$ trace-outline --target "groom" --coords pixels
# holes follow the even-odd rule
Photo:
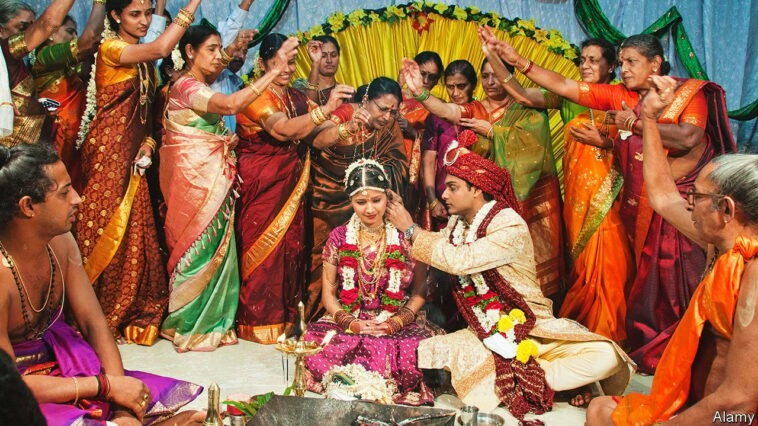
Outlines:
[[[537,282],[533,246],[528,227],[518,212],[518,205],[508,171],[454,143],[444,156],[448,174],[442,198],[451,217],[446,228],[439,232],[424,231],[414,224],[398,195],[393,194],[387,213],[392,223],[412,240],[411,255],[417,260],[458,277],[458,284],[453,295],[459,310],[470,327],[451,334],[433,337],[422,342],[418,350],[419,368],[449,369],[452,376],[452,385],[463,402],[489,412],[501,403],[520,421],[528,412],[539,414],[552,409],[554,391],[585,390],[587,386],[599,381],[606,392],[623,391],[635,369],[634,364],[614,343],[567,319],[556,319],[552,313],[552,302],[543,295]]]

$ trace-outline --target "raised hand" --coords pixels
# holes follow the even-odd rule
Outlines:
[[[286,67],[289,62],[297,55],[297,49],[299,45],[299,40],[295,37],[290,37],[284,41],[282,45],[277,52],[274,59],[273,68],[281,70]]]
[[[148,406],[150,405],[151,397],[150,391],[143,382],[135,378],[126,376],[107,375],[111,388],[108,399],[116,404],[125,408],[134,413],[139,420],[143,419]]]
[[[330,114],[345,102],[349,101],[353,96],[355,92],[354,88],[350,86],[342,84],[337,84],[332,90],[329,98],[326,104],[322,107],[323,113]]]
[[[515,49],[511,44],[503,40],[494,39],[494,42],[491,38],[488,45],[490,48],[494,48],[497,53],[504,61],[513,66],[515,66],[522,57]]]
[[[659,76],[655,75],[648,78],[651,88],[643,100],[642,111],[645,116],[653,118],[657,118],[658,114],[672,101],[677,82],[673,78],[666,76]]]
[[[418,64],[413,59],[403,58],[403,64],[402,71],[406,83],[411,93],[415,97],[420,96],[424,90],[423,81]]]
[[[249,30],[242,30],[238,32],[236,38],[228,48],[227,53],[232,56],[243,53],[247,49],[248,43],[253,40],[254,35],[259,31],[256,29]]]
[[[307,43],[306,47],[313,66],[317,65],[320,61],[322,57],[322,48],[323,42],[312,40]]]
[[[399,230],[403,232],[409,228],[413,223],[413,219],[403,205],[402,199],[398,194],[391,190],[388,190],[389,199],[386,211],[386,218]]]

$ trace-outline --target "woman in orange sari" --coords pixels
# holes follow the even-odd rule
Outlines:
[[[353,88],[339,84],[331,91],[327,104],[319,107],[301,92],[288,86],[295,69],[293,57],[280,73],[260,96],[237,116],[237,130],[240,140],[236,148],[239,174],[242,180],[237,208],[236,231],[239,239],[241,272],[240,300],[237,312],[237,333],[240,338],[266,344],[273,344],[281,334],[290,334],[298,316],[296,309],[306,285],[309,253],[306,248],[306,191],[310,183],[311,162],[310,157],[311,132],[327,120],[344,99],[352,96]],[[260,49],[261,67],[265,72],[276,66],[276,54],[287,38],[281,34],[273,33],[263,37]],[[315,148],[327,148],[330,144],[316,145]]]
[[[81,36],[77,38],[76,22],[67,14],[62,25],[50,38],[47,42],[33,52],[31,61],[35,84],[39,97],[53,100],[59,104],[54,112],[56,128],[55,133],[55,142],[56,148],[71,177],[74,189],[81,190],[81,168],[75,147],[82,117],[86,103],[86,89],[79,74],[81,61],[91,56],[94,51],[103,28],[105,9],[104,2],[94,2],[91,13]]]
[[[150,164],[156,145],[150,136],[154,116],[153,103],[157,77],[152,61],[169,55],[192,20],[201,0],[191,0],[161,36],[153,42],[142,45],[138,40],[146,34],[152,15],[152,2],[140,0],[106,0],[107,23],[115,32],[100,45],[93,75],[96,85],[96,112],[81,146],[83,201],[76,225],[76,236],[85,264],[85,269],[93,285],[112,332],[118,340],[148,345],[155,341],[168,303],[168,288],[165,264],[160,252],[153,212],[146,182],[142,174]]]
[[[678,321],[684,312],[705,268],[705,252],[650,208],[642,178],[641,123],[639,119],[640,101],[650,89],[649,76],[669,73],[669,65],[663,58],[663,48],[654,36],[642,34],[627,38],[620,47],[622,85],[597,84],[575,81],[535,65],[521,55],[506,41],[492,40],[492,46],[505,61],[515,66],[537,84],[569,100],[591,108],[609,111],[619,131],[613,147],[624,181],[624,187],[621,193],[620,216],[634,250],[637,274],[635,280],[628,289],[626,326],[628,339],[633,351],[630,355],[644,373],[652,373]],[[674,101],[663,113],[658,121],[662,140],[680,192],[684,195],[704,165],[715,156],[736,150],[726,115],[723,91],[717,84],[695,79],[679,79]]]
[[[546,115],[538,110],[521,107],[508,95],[494,76],[492,65],[486,60],[482,66],[483,87],[488,97],[482,101],[474,100],[463,104],[447,103],[431,95],[422,87],[418,67],[413,61],[405,60],[404,70],[409,88],[431,113],[455,125],[459,124],[474,130],[479,136],[478,141],[470,149],[485,158],[490,159],[511,172],[515,190],[521,206],[521,212],[529,226],[535,249],[535,258],[537,265],[537,277],[544,294],[549,296],[562,291],[563,263],[563,230],[561,220],[560,192],[549,139],[549,128]]]
[[[503,86],[519,103],[533,107],[559,108],[565,124],[564,183],[565,192],[563,218],[566,226],[571,266],[568,279],[570,287],[561,306],[559,316],[574,319],[595,332],[618,342],[626,339],[625,323],[626,307],[625,289],[633,276],[634,266],[628,241],[619,213],[619,204],[615,202],[623,184],[623,179],[614,164],[613,141],[617,133],[617,128],[611,119],[611,115],[601,110],[591,110],[538,88],[523,88],[504,67],[495,67],[498,80],[509,82]],[[610,84],[617,57],[615,47],[603,39],[588,39],[583,42],[580,60],[580,69],[583,81],[591,83]],[[494,36],[484,28],[481,32],[484,44]]]

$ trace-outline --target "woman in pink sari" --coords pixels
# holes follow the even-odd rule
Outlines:
[[[208,86],[229,62],[224,60],[244,50],[252,34],[243,31],[229,47],[223,49],[218,31],[205,26],[191,26],[181,39],[179,47],[188,71],[171,86],[164,117],[165,137],[161,151],[160,180],[167,207],[165,227],[166,240],[170,253],[168,268],[170,275],[169,315],[162,324],[161,334],[174,342],[177,351],[195,350],[202,351],[213,350],[220,345],[237,343],[237,338],[233,328],[239,293],[239,274],[234,226],[234,211],[237,178],[236,159],[233,149],[238,140],[236,134],[225,128],[221,115],[237,114],[254,101],[296,53],[297,40],[289,39],[279,51],[276,64],[258,81],[230,95],[215,92]]]

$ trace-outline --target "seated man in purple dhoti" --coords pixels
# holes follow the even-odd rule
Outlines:
[[[53,149],[43,144],[23,145],[8,149],[0,146],[0,348],[10,354],[50,425],[103,424],[107,421],[122,425],[157,424],[162,421],[182,425],[202,421],[204,414],[190,411],[174,415],[178,409],[194,399],[203,389],[198,385],[140,372],[125,371],[116,345],[94,292],[85,272],[76,242],[70,232],[81,199],[73,188],[65,167]],[[64,311],[72,324],[77,324],[78,332],[65,322]]]

